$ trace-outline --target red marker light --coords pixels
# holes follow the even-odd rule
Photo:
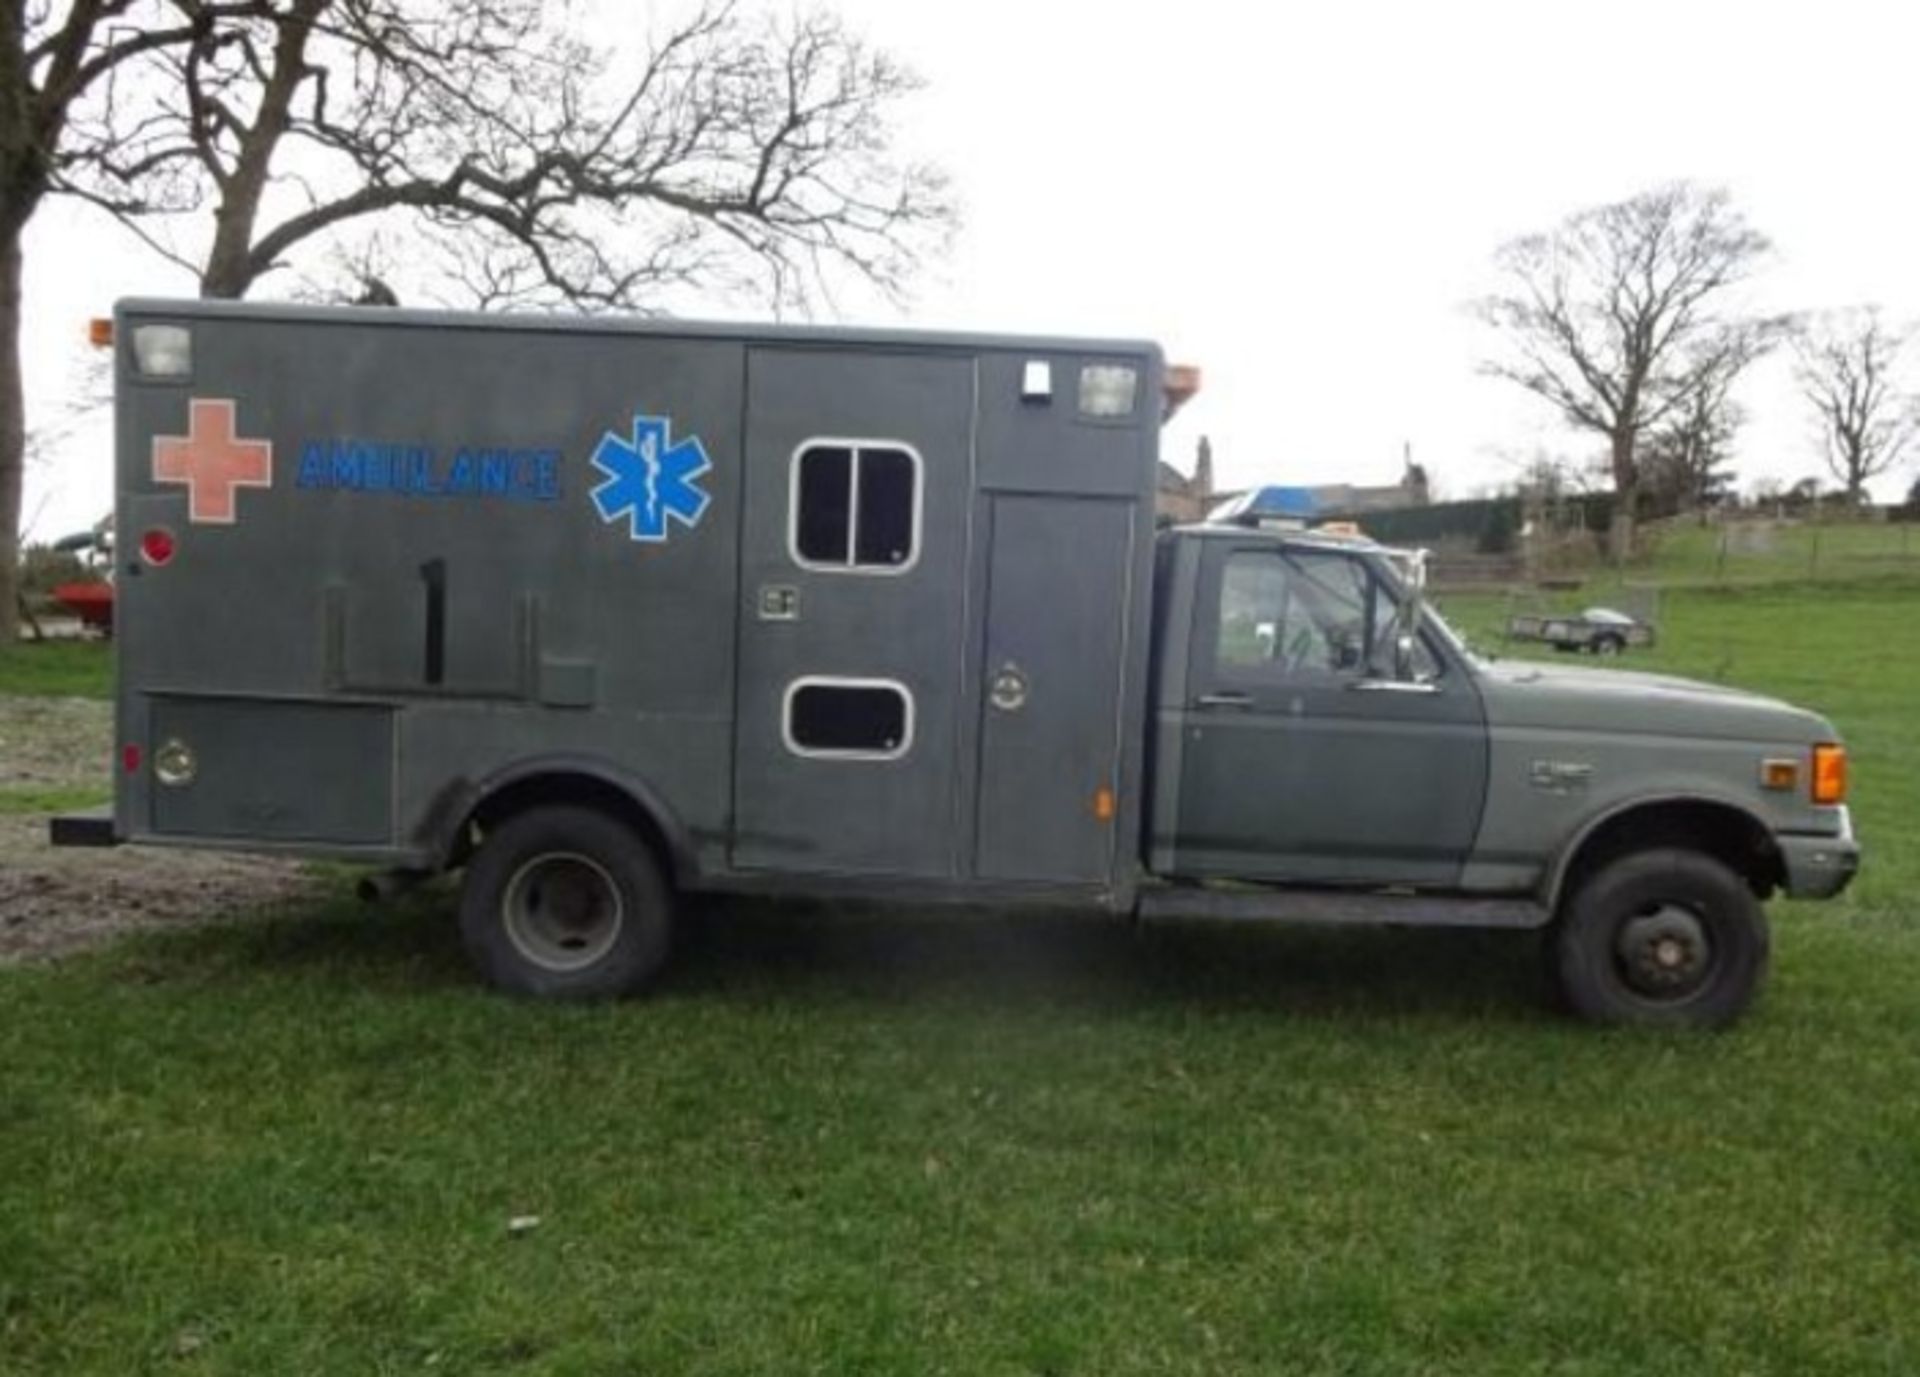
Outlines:
[[[173,532],[157,526],[144,532],[139,543],[142,555],[151,565],[162,566],[168,563],[175,553],[176,543]]]
[[[122,763],[124,771],[129,774],[135,774],[139,772],[142,761],[142,752],[140,746],[136,744],[125,744],[122,749]]]

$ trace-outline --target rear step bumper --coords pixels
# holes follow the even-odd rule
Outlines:
[[[102,848],[118,846],[120,838],[116,835],[110,807],[85,812],[52,816],[49,823],[49,840],[54,847],[77,847]]]

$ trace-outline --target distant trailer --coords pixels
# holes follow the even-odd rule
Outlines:
[[[1585,652],[1601,656],[1615,656],[1630,648],[1651,648],[1657,640],[1654,626],[1609,608],[1591,608],[1576,616],[1517,615],[1509,619],[1507,634],[1509,641],[1546,643],[1563,652]]]

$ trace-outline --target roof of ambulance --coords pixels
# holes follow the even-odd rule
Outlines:
[[[520,312],[483,312],[361,306],[333,306],[217,300],[132,297],[116,302],[116,316],[194,320],[222,319],[322,325],[365,324],[438,329],[509,329],[535,333],[604,334],[693,339],[738,340],[780,344],[858,346],[975,352],[994,350],[1163,357],[1159,345],[1151,340],[911,329],[883,327],[702,320],[656,317]]]

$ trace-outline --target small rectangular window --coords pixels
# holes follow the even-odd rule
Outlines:
[[[885,572],[902,572],[915,561],[920,522],[920,457],[911,448],[892,442],[812,441],[796,452],[792,477],[791,546],[795,561],[810,567]]]
[[[911,745],[913,722],[911,697],[904,686],[892,680],[801,679],[788,688],[785,704],[785,731],[788,747],[798,754],[863,759],[894,759],[906,754]]]
[[[821,446],[802,452],[794,477],[797,485],[795,546],[803,562],[842,564],[847,563],[851,530],[853,450]]]

